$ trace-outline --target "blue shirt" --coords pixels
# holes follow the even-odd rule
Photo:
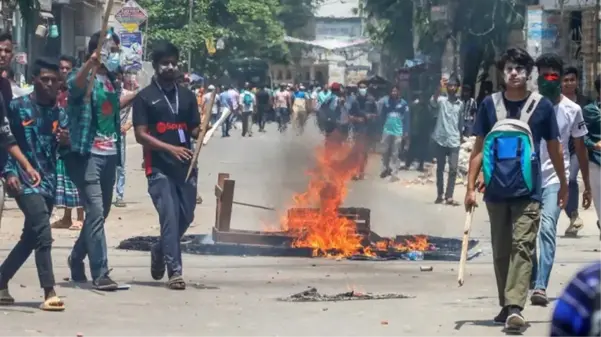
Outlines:
[[[599,336],[601,331],[600,292],[600,283],[601,263],[597,262],[580,271],[567,286],[562,294],[557,300],[552,319],[551,336]]]
[[[553,104],[549,99],[543,97],[532,114],[528,123],[532,132],[534,145],[533,150],[540,149],[540,144],[542,139],[547,141],[558,139],[559,133],[556,116]],[[496,115],[496,111],[492,96],[487,96],[482,102],[479,107],[473,130],[475,136],[484,138],[491,130],[497,120]],[[507,112],[507,118],[511,118],[518,119],[522,108],[527,99],[520,101],[509,101],[503,98]],[[540,202],[542,195],[541,188],[542,184],[540,170],[540,153],[535,153],[539,163],[539,167],[533,170],[538,173],[535,179],[535,187],[530,197],[535,200]],[[503,202],[508,200],[497,200],[488,195],[485,189],[484,200],[488,202]]]
[[[294,94],[294,98],[299,99],[310,99],[310,97],[308,93],[304,91],[296,91]]]
[[[223,92],[219,94],[219,102],[221,107],[226,107],[231,110],[232,108],[231,99],[228,93],[228,91],[223,91]]]
[[[409,133],[410,123],[410,118],[409,107],[406,101],[402,99],[395,100],[388,98],[382,102],[382,108],[381,112],[384,119],[383,133],[388,135],[399,136],[407,135]]]

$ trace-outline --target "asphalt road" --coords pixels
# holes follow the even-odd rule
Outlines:
[[[481,240],[482,256],[468,263],[465,286],[459,289],[456,282],[457,264],[449,262],[373,262],[321,259],[246,257],[184,256],[184,275],[190,287],[184,292],[172,292],[150,278],[148,253],[110,249],[109,264],[114,269],[111,275],[120,282],[132,284],[130,291],[102,294],[86,288],[81,289],[61,280],[68,275],[66,259],[77,233],[64,230],[54,230],[55,245],[53,252],[56,279],[60,281],[57,291],[64,299],[68,309],[63,313],[45,313],[37,309],[41,295],[32,257],[11,283],[11,291],[18,303],[14,306],[0,308],[0,335],[52,336],[59,335],[232,335],[281,336],[304,335],[454,335],[460,336],[503,335],[500,328],[491,325],[491,319],[498,311],[493,269],[491,262],[488,223],[485,212],[478,209],[474,220],[472,236]],[[313,126],[300,138],[292,130],[281,136],[271,124],[266,134],[257,133],[251,138],[241,138],[239,130],[230,138],[222,139],[217,135],[201,152],[199,188],[205,202],[197,208],[195,221],[189,233],[209,233],[215,218],[213,188],[219,172],[228,172],[236,182],[235,200],[274,207],[276,212],[235,205],[231,228],[256,229],[277,227],[279,217],[291,203],[292,194],[303,190],[307,183],[305,171],[311,167],[314,149],[322,138]],[[432,183],[410,184],[419,174],[403,171],[402,181],[393,183],[379,179],[379,158],[371,157],[367,180],[351,184],[346,206],[370,207],[372,211],[372,229],[382,235],[421,234],[461,237],[465,214],[460,207],[434,205],[435,189]],[[140,168],[141,150],[130,134],[127,156],[126,208],[113,209],[107,222],[108,243],[111,248],[132,235],[158,235],[157,217],[146,191],[146,181]],[[549,290],[550,297],[557,296],[569,278],[584,264],[599,258],[599,239],[592,211],[584,211],[586,226],[580,239],[558,238],[558,252]],[[413,298],[405,299],[341,302],[297,303],[282,302],[277,299],[302,291],[313,286],[323,293],[338,293],[353,290],[364,292],[405,294]],[[20,235],[22,216],[11,200],[0,230],[0,258],[6,256]],[[547,335],[551,308],[527,307],[525,313],[532,325],[525,335]],[[433,272],[420,272],[420,265],[433,265]],[[558,232],[563,233],[568,221],[563,215]],[[465,189],[458,185],[455,198],[461,200]]]

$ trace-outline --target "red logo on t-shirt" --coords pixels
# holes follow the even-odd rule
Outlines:
[[[106,116],[109,115],[111,115],[113,112],[113,108],[112,104],[108,101],[106,101],[102,104],[101,108],[102,114]]]
[[[187,130],[187,124],[185,123],[172,123],[158,122],[156,125],[156,129],[158,133],[162,134],[168,131],[179,130],[179,129],[183,130]]]

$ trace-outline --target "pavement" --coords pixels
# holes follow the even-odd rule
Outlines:
[[[133,285],[130,290],[111,293],[100,293],[85,287],[75,287],[64,279],[69,275],[66,258],[78,233],[66,230],[54,230],[54,270],[58,283],[57,292],[65,301],[68,310],[62,313],[46,313],[37,308],[43,296],[38,284],[34,261],[30,259],[11,282],[11,291],[17,302],[13,307],[0,307],[0,335],[40,336],[111,335],[247,335],[267,336],[352,335],[427,335],[490,336],[503,335],[501,327],[491,325],[491,319],[499,312],[491,255],[488,220],[484,209],[477,209],[473,224],[472,237],[481,240],[482,256],[468,262],[465,286],[457,288],[457,262],[400,261],[374,262],[324,259],[249,257],[227,257],[184,255],[184,274],[189,286],[184,292],[172,292],[150,278],[148,253],[109,249],[109,262],[114,280]],[[253,138],[241,138],[239,129],[232,131],[232,137],[223,139],[217,134],[202,151],[200,157],[199,191],[205,202],[197,207],[195,222],[188,232],[194,234],[208,233],[215,220],[213,188],[219,172],[228,172],[236,181],[235,200],[275,207],[277,212],[238,206],[233,209],[232,228],[257,230],[277,227],[279,217],[291,203],[292,194],[303,190],[307,183],[305,171],[311,167],[314,148],[323,138],[310,121],[310,127],[304,135],[298,137],[291,129],[283,136],[272,123],[265,134],[255,133]],[[433,183],[413,183],[418,177],[417,171],[402,172],[401,181],[393,183],[379,178],[379,157],[372,156],[366,180],[350,184],[346,205],[368,207],[372,210],[372,229],[381,235],[424,234],[461,238],[465,213],[461,207],[434,205],[435,188]],[[140,166],[142,149],[129,134],[127,150],[126,208],[113,208],[106,224],[109,247],[114,247],[123,239],[138,235],[158,235],[158,219],[146,190],[146,180]],[[558,251],[548,292],[554,299],[580,267],[599,258],[599,233],[596,227],[594,210],[582,212],[586,224],[579,239],[558,238]],[[293,303],[277,300],[304,290],[313,286],[323,293],[334,294],[351,290],[375,293],[398,293],[412,296],[407,299],[337,302]],[[6,256],[18,238],[22,227],[22,215],[12,200],[7,205],[0,230],[0,259]],[[531,325],[524,335],[548,335],[552,306],[545,308],[528,306],[524,313]],[[557,233],[564,233],[568,219],[562,215]],[[455,194],[457,200],[462,200],[465,190],[458,184]],[[421,265],[433,266],[433,272],[420,272]]]

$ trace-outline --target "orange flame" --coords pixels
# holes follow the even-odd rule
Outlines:
[[[414,240],[406,240],[404,244],[395,243],[391,240],[386,240],[374,243],[371,247],[363,247],[361,238],[353,221],[339,216],[338,209],[342,204],[348,192],[347,185],[359,171],[361,163],[360,151],[353,151],[351,144],[340,141],[339,135],[334,135],[326,141],[326,146],[319,148],[316,152],[316,167],[308,173],[309,177],[309,183],[306,191],[292,197],[294,206],[282,220],[282,229],[294,236],[293,247],[312,247],[314,256],[341,257],[346,257],[359,253],[370,256],[375,255],[373,251],[378,250],[384,251],[392,249],[397,251],[426,250],[430,247],[426,236],[416,236]]]

